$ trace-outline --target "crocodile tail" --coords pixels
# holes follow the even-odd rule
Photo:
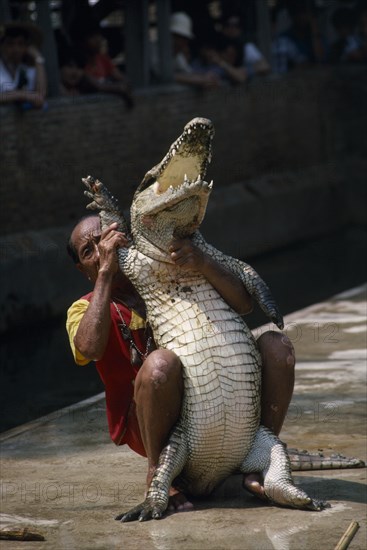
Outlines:
[[[305,450],[300,451],[297,449],[289,449],[287,450],[291,465],[292,471],[307,471],[312,470],[335,469],[358,468],[366,467],[364,461],[353,457],[347,457],[339,453],[333,453],[326,457],[322,451],[314,452],[309,452]]]
[[[98,210],[101,222],[101,226],[102,230],[117,221],[118,225],[118,230],[125,234],[129,241],[131,240],[129,227],[125,218],[120,210],[119,205],[117,200],[99,180],[92,177],[93,176],[89,176],[81,179],[87,188],[84,194],[93,201],[87,205],[87,209],[94,210]]]

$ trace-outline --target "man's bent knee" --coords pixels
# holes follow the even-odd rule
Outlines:
[[[263,362],[272,362],[294,370],[295,362],[295,353],[293,345],[288,336],[280,332],[274,331],[267,331],[260,336],[257,341],[259,349],[263,359]]]
[[[182,380],[181,363],[176,354],[168,350],[158,349],[151,353],[144,362],[136,378],[136,383],[139,384],[144,383],[144,384],[148,383],[153,384],[154,388],[158,389],[169,382],[179,382]]]

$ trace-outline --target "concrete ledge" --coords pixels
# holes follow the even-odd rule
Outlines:
[[[103,406],[105,401],[105,392],[101,393],[76,403],[60,409],[31,421],[20,425],[14,428],[8,430],[0,434],[0,444],[11,438],[16,437],[28,431],[40,428],[43,424],[52,423],[62,416],[69,415],[75,415],[81,410],[85,411],[89,408],[94,406],[103,401]]]
[[[366,223],[366,191],[362,174],[367,173],[367,161],[357,159],[346,162],[312,167],[307,170],[267,175],[247,182],[214,188],[202,230],[206,239],[216,247],[235,257],[246,258],[335,231],[349,225]],[[74,267],[66,254],[65,248],[72,226],[68,226],[18,233],[3,237],[0,241],[0,333],[20,326],[45,321],[57,316],[64,315],[70,303],[90,288]]]

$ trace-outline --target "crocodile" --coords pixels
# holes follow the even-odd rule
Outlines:
[[[118,203],[102,183],[89,176],[83,180],[87,188],[86,195],[93,200],[87,207],[99,210],[102,229],[117,220],[120,229],[128,236],[129,246],[118,250],[119,266],[134,285],[146,303],[147,315],[157,346],[175,351],[183,364],[184,394],[180,417],[161,453],[158,465],[143,502],[118,517],[122,522],[162,518],[167,508],[171,483],[184,492],[196,496],[209,495],[216,486],[233,473],[262,472],[265,492],[270,501],[283,506],[320,511],[328,504],[311,497],[293,483],[290,462],[285,445],[269,430],[260,424],[260,398],[261,358],[254,338],[241,316],[234,312],[201,274],[195,271],[183,271],[173,263],[168,250],[172,239],[190,236],[195,244],[238,276],[265,313],[279,328],[283,328],[283,319],[267,286],[248,264],[224,254],[205,241],[199,230],[213,184],[204,180],[207,165],[210,161],[214,127],[209,119],[196,118],[186,125],[182,134],[171,146],[163,161],[147,173],[134,196],[131,208],[131,231],[119,210]]]

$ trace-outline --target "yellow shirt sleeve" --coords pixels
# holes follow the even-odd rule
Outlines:
[[[71,348],[74,358],[75,362],[79,365],[84,365],[89,364],[90,360],[86,358],[79,352],[75,346],[74,342],[74,338],[78,329],[79,324],[87,309],[89,305],[89,301],[83,299],[79,299],[70,306],[67,313],[66,329],[68,334]]]
[[[134,310],[131,310],[131,318],[129,326],[130,330],[132,330],[145,329],[146,325],[146,321]]]
[[[89,363],[91,361],[84,357],[75,346],[74,339],[79,326],[79,324],[87,309],[90,302],[84,299],[79,299],[71,305],[67,312],[66,330],[68,334],[70,346],[76,363],[83,366]],[[136,312],[133,309],[131,319],[129,326],[130,330],[144,329],[146,325],[145,320]]]

